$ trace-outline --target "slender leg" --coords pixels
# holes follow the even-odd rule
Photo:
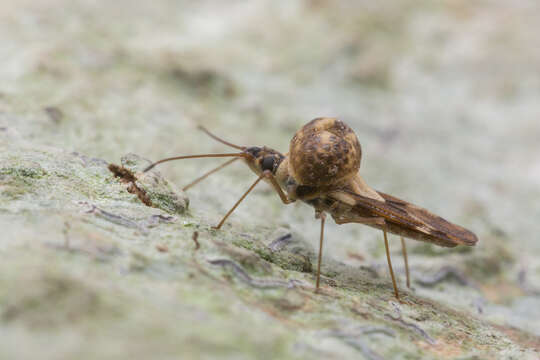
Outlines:
[[[229,216],[252,190],[263,178],[263,174],[257,178],[257,179],[248,189],[242,196],[235,204],[226,214],[222,219],[218,225],[213,228],[215,229],[220,229],[223,224],[225,221]]]
[[[322,254],[324,235],[324,226],[326,217],[325,213],[320,213],[319,216],[321,220],[320,239],[318,258],[317,272],[316,283],[316,290],[314,291],[318,291],[320,283],[320,271],[322,259]]]
[[[228,217],[244,199],[258,183],[264,178],[268,178],[270,181],[273,187],[280,197],[284,204],[288,204],[295,201],[289,199],[285,193],[284,193],[275,179],[272,173],[268,170],[265,170],[259,177],[242,196],[235,204],[226,214],[222,219],[218,225],[213,228],[217,229],[221,229],[220,228]],[[214,169],[216,172],[220,168]],[[226,163],[221,166],[229,165]]]
[[[387,238],[387,234],[385,230],[383,230],[385,246],[386,250],[387,259],[389,267],[389,269],[393,285],[395,295],[398,301],[401,301],[399,297],[399,293],[397,287],[397,285],[395,279],[391,261],[390,257],[388,240]]]
[[[230,160],[213,169],[204,174],[182,188],[183,192],[187,190],[198,183],[206,178],[210,175],[218,171],[232,163],[238,160],[240,158],[234,158]]]
[[[410,288],[410,276],[409,269],[407,252],[406,247],[405,240],[402,235],[401,238],[402,251],[404,260],[406,275],[406,282],[407,288]]]

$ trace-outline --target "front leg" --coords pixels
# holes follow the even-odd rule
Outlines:
[[[269,180],[272,186],[277,193],[284,204],[289,204],[295,201],[294,199],[289,199],[285,193],[283,191],[279,185],[275,177],[270,170],[265,170],[262,174],[265,178]]]

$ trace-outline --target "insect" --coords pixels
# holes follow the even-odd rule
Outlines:
[[[360,144],[353,130],[343,122],[335,118],[323,117],[314,119],[305,125],[295,134],[290,143],[289,152],[284,154],[265,146],[239,146],[219,138],[203,127],[199,128],[214,139],[228,146],[242,151],[235,153],[207,154],[172,157],[160,160],[147,167],[144,171],[148,171],[158,164],[172,160],[213,157],[233,157],[228,161],[204,174],[183,188],[187,190],[210,175],[241,158],[258,177],[254,182],[214,228],[219,229],[231,214],[260,181],[264,180],[272,186],[284,204],[289,204],[298,200],[314,207],[316,219],[320,219],[320,231],[316,286],[317,291],[320,285],[320,273],[326,214],[330,215],[337,224],[360,223],[382,230],[384,239],[387,260],[395,296],[400,301],[399,294],[391,262],[387,233],[400,234],[406,272],[407,286],[410,287],[408,261],[404,237],[431,243],[445,247],[454,247],[458,245],[474,246],[478,239],[475,234],[468,230],[452,223],[422,208],[369,187],[359,174],[362,151]]]

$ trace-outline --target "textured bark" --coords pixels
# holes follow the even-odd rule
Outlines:
[[[421,359],[457,358],[538,359],[540,350],[540,250],[537,239],[540,210],[538,140],[539,89],[540,47],[535,46],[540,6],[525,1],[482,4],[403,1],[385,5],[316,1],[294,2],[124,2],[58,1],[4,2],[0,5],[0,244],[0,359],[105,359],[278,359]],[[161,165],[145,175],[141,171],[151,161],[165,156],[229,151],[196,130],[200,122],[233,143],[267,145],[286,152],[289,140],[298,128],[315,116],[339,116],[355,130],[363,147],[362,175],[373,188],[410,200],[476,232],[480,240],[476,247],[448,249],[408,241],[413,289],[406,289],[398,238],[391,238],[392,255],[404,303],[398,303],[393,296],[380,231],[358,225],[337,226],[328,221],[320,293],[314,292],[319,227],[310,208],[299,203],[287,206],[262,182],[220,230],[211,229],[253,181],[253,175],[238,161],[185,193],[178,188],[220,163],[216,160],[189,160]]]

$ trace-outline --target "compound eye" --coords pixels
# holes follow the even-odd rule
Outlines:
[[[273,156],[267,156],[263,158],[261,165],[261,167],[263,171],[268,170],[273,171],[274,167],[275,159]]]

